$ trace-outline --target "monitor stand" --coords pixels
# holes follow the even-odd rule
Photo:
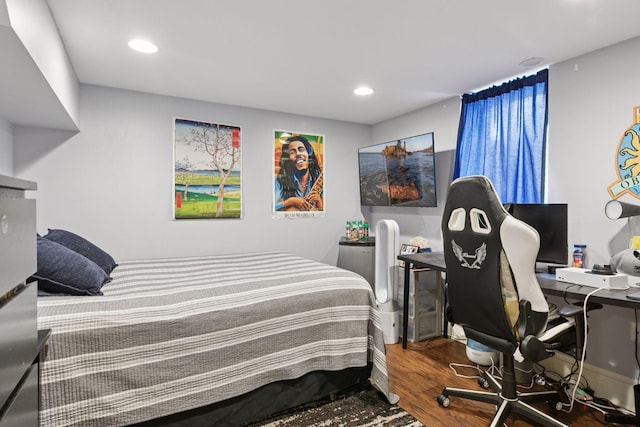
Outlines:
[[[555,276],[556,270],[556,269],[560,268],[564,268],[568,267],[567,265],[557,264],[537,263],[536,266],[536,273],[543,273],[554,274]]]
[[[548,266],[547,264],[547,272],[551,274],[555,274],[556,273],[556,269],[561,268],[566,268],[569,266],[565,265],[553,265],[549,264]]]

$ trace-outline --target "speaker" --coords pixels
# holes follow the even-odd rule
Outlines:
[[[605,214],[608,218],[613,220],[616,219],[630,217],[640,215],[640,206],[622,202],[615,200],[611,200],[605,204]]]

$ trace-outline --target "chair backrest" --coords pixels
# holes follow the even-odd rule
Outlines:
[[[489,179],[483,176],[457,178],[450,186],[443,214],[442,225],[444,253],[447,272],[447,299],[449,320],[475,332],[473,339],[491,346],[483,336],[497,338],[506,342],[502,349],[518,345],[519,340],[518,333],[519,301],[525,300],[530,302],[532,311],[529,321],[529,330],[537,335],[545,329],[548,313],[548,306],[535,276],[535,261],[539,247],[539,236],[536,230],[513,217],[505,210]]]

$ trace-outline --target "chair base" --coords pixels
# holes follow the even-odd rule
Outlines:
[[[443,388],[442,395],[445,397],[453,396],[476,401],[493,404],[497,407],[496,413],[488,426],[493,427],[502,427],[507,418],[512,412],[539,423],[545,426],[556,427],[570,427],[530,405],[528,403],[550,400],[559,401],[559,394],[555,391],[548,391],[524,393],[518,393],[516,399],[508,399],[502,396],[502,386],[492,375],[485,371],[482,376],[487,382],[493,391],[479,391],[447,387]],[[449,406],[443,404],[443,399],[439,397],[438,401],[444,406]]]

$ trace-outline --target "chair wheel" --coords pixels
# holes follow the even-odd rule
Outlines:
[[[449,407],[450,403],[450,400],[447,395],[441,394],[440,394],[437,396],[437,400],[440,405],[445,408]]]
[[[479,377],[477,381],[480,386],[485,389],[488,389],[490,386],[488,381],[483,377]]]

